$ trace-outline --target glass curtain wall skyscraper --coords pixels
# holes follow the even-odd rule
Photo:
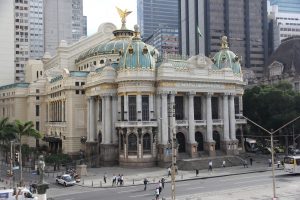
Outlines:
[[[253,70],[258,78],[262,77],[264,72],[264,66],[266,62],[268,54],[268,30],[267,7],[267,2],[264,0],[202,0],[180,0],[180,22],[181,52],[185,55],[193,55],[201,53],[209,56],[219,51],[220,45],[220,39],[223,35],[227,36],[231,49],[239,54],[242,59],[242,65]]]
[[[137,20],[140,27],[141,33],[143,39],[147,39],[149,37],[154,33],[156,29],[163,28],[173,28],[178,29],[179,24],[178,19],[178,0],[137,0]]]

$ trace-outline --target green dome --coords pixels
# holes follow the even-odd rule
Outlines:
[[[227,38],[228,37],[224,36],[222,38],[222,45],[221,50],[217,53],[215,55],[212,60],[213,62],[214,63],[212,68],[215,70],[219,70],[225,68],[231,68],[232,70],[235,74],[239,74],[241,73],[241,69],[240,60],[238,56],[231,51],[229,49],[227,43]]]
[[[116,37],[108,42],[106,43],[102,43],[86,51],[79,55],[79,56],[75,61],[75,63],[77,63],[90,57],[98,55],[109,54],[118,54],[120,50],[121,51],[124,51],[127,47],[130,41],[131,41],[131,37],[133,36],[133,31],[129,30],[117,30],[113,32]]]
[[[158,55],[158,51],[152,46],[144,43],[140,38],[136,36],[136,37],[133,38],[131,42],[126,49],[121,55],[120,61],[119,64],[119,68],[124,68],[133,69],[137,68],[148,69],[154,69],[155,67],[155,55]]]

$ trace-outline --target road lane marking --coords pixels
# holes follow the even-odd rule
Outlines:
[[[150,194],[142,194],[140,195],[128,196],[132,198],[138,197],[149,196],[154,196]]]
[[[201,189],[206,188],[204,187],[198,186],[200,187],[187,188],[186,189],[186,190],[190,190]]]

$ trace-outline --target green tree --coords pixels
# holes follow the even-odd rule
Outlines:
[[[15,139],[14,131],[13,129],[13,125],[10,121],[9,123],[9,118],[4,118],[0,119],[0,142],[2,153],[4,151],[6,160],[7,160],[8,156],[8,152],[10,148],[9,147],[9,142],[14,139]]]
[[[56,171],[56,169],[60,170],[60,165],[65,164],[67,164],[72,161],[71,160],[70,156],[66,154],[61,154],[62,153],[58,154],[51,154],[47,156],[46,155],[45,162],[49,164],[53,164],[53,170]]]
[[[274,85],[268,85],[256,86],[250,89],[245,90],[243,108],[245,116],[253,120],[264,127],[269,130],[275,130],[300,115],[300,95],[292,89],[292,85],[286,82],[284,82]],[[249,124],[251,127],[251,131],[257,134],[261,135],[262,131],[255,126]],[[281,131],[279,134],[286,135],[290,133],[291,125]],[[275,135],[278,137],[279,135]]]
[[[34,125],[32,121],[27,121],[23,122],[19,120],[15,120],[14,127],[14,131],[19,142],[20,143],[19,148],[20,166],[20,184],[23,185],[23,181],[22,166],[22,144],[22,138],[23,136],[27,136],[37,138],[35,139],[41,138],[41,133],[34,129]]]

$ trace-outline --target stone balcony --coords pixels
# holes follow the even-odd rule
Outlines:
[[[122,128],[133,127],[157,127],[158,125],[157,121],[119,121],[115,123],[115,126],[118,127]]]
[[[54,122],[48,121],[50,122],[46,122],[45,125],[46,127],[50,128],[51,127],[66,128],[67,126],[67,122]]]

